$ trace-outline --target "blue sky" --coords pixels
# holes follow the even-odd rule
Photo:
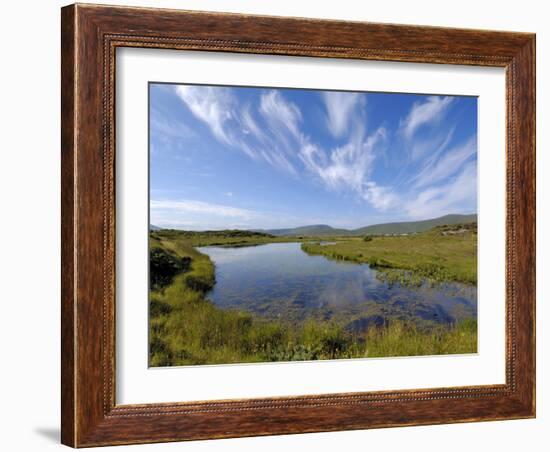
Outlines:
[[[334,227],[355,228],[377,223],[426,219],[452,213],[473,213],[477,211],[477,99],[473,97],[441,96],[383,93],[364,93],[292,89],[150,84],[150,220],[153,225],[192,230],[235,228],[245,229],[293,227],[314,224],[327,224]]]

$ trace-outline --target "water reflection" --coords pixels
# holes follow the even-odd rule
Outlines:
[[[216,285],[208,296],[213,302],[222,307],[246,310],[270,318],[283,318],[293,321],[300,321],[311,317],[324,319],[349,320],[348,324],[351,329],[363,329],[373,323],[377,324],[388,318],[448,323],[477,315],[477,292],[475,287],[452,283],[432,287],[429,283],[415,288],[389,284],[378,279],[375,271],[366,264],[361,264],[330,260],[322,256],[310,256],[302,251],[299,243],[275,243],[257,246],[235,248],[213,247],[198,248],[203,253],[208,254],[216,265]]]

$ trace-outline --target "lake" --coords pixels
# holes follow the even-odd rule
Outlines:
[[[330,260],[322,256],[311,256],[302,251],[299,243],[273,243],[261,245],[234,248],[228,247],[201,247],[197,249],[211,258],[216,267],[216,284],[207,297],[222,308],[244,310],[269,319],[278,319],[299,323],[307,319],[333,320],[345,324],[348,329],[360,331],[374,325],[381,325],[387,319],[398,319],[412,321],[420,325],[439,323],[446,324],[469,318],[475,318],[477,314],[477,287],[456,283],[449,283],[434,285],[426,283],[419,287],[410,287],[387,283],[377,277],[377,271],[364,264]]]

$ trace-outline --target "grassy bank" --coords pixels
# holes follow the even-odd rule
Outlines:
[[[150,240],[151,262],[150,323],[150,365],[158,366],[303,360],[466,353],[476,352],[477,348],[477,326],[475,321],[467,321],[451,327],[438,326],[428,329],[419,329],[413,325],[398,321],[393,321],[382,327],[371,328],[365,333],[353,333],[332,322],[320,321],[307,321],[301,324],[277,321],[269,321],[245,312],[220,309],[207,299],[207,293],[215,283],[215,267],[209,257],[197,251],[194,247],[208,245],[234,246],[297,240],[233,231],[225,231],[210,234],[173,231],[151,232]],[[325,245],[320,248],[338,247],[350,242],[364,243],[354,239],[348,239],[335,245]]]
[[[311,255],[320,255],[333,259],[351,261],[359,263],[366,263],[380,270],[380,274],[390,282],[397,282],[407,284],[419,284],[426,279],[439,282],[453,281],[471,284],[477,284],[477,234],[474,229],[445,228],[441,227],[422,233],[403,236],[378,236],[363,238],[357,237],[339,241],[335,244],[325,245],[318,243],[302,243],[302,250]]]
[[[161,243],[171,247],[171,242],[180,243],[184,243],[195,247],[208,246],[229,246],[233,247],[258,245],[270,243],[279,243],[298,242],[310,240],[326,240],[318,237],[306,237],[302,236],[294,237],[276,236],[260,232],[236,230],[206,231],[190,231],[168,230],[153,231],[149,234],[153,243]]]

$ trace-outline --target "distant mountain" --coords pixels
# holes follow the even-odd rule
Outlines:
[[[164,229],[162,228],[151,224],[149,228],[151,232],[152,231],[158,231]]]
[[[333,228],[327,225],[311,225],[294,228],[262,230],[257,232],[263,232],[277,236],[312,236],[347,235],[351,232],[345,229],[341,229]]]
[[[284,229],[270,229],[257,231],[279,236],[342,236],[346,235],[355,236],[367,235],[390,234],[398,234],[419,232],[423,232],[438,226],[477,222],[477,215],[473,214],[467,215],[451,214],[436,218],[421,221],[405,222],[398,222],[378,224],[364,227],[352,230],[333,228],[327,225],[313,225]]]
[[[438,218],[412,222],[398,222],[372,225],[354,230],[352,235],[395,234],[406,233],[423,232],[438,226],[477,222],[477,215],[475,214],[468,215],[450,214]]]

